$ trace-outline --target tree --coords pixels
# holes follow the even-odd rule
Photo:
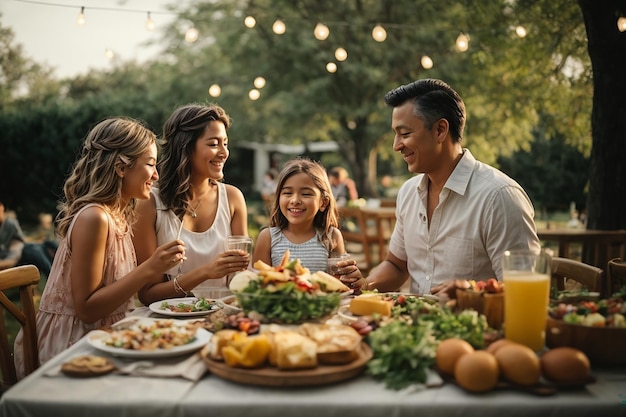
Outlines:
[[[626,153],[626,103],[623,98],[626,94],[626,79],[623,74],[626,63],[626,32],[620,32],[616,25],[617,17],[626,15],[626,0],[610,0],[598,2],[591,0],[578,0],[582,11],[588,39],[588,49],[593,69],[593,107],[591,118],[593,145],[591,155],[591,170],[589,182],[589,195],[587,203],[588,220],[587,227],[591,229],[626,229],[626,165],[623,157]]]
[[[218,100],[235,113],[240,113],[250,120],[248,139],[266,142],[306,142],[333,139],[339,144],[341,155],[365,195],[372,195],[380,149],[391,149],[390,112],[382,103],[383,94],[393,87],[424,77],[442,78],[458,90],[466,100],[469,115],[465,143],[479,159],[493,164],[499,155],[509,155],[517,149],[527,148],[540,113],[547,122],[548,135],[560,135],[582,149],[589,143],[589,122],[578,116],[591,108],[589,59],[584,52],[585,33],[578,6],[566,0],[490,0],[477,3],[472,1],[358,0],[320,1],[252,0],[236,2],[218,0],[194,4],[190,10],[185,10],[175,28],[181,27],[184,21],[193,20],[204,40],[185,48],[172,47],[169,52],[175,58],[183,50],[187,59],[195,49],[195,67],[202,65],[215,83],[227,86]],[[258,101],[251,103],[246,96],[254,78],[263,75],[268,81]],[[470,34],[470,49],[464,54],[456,50],[455,41],[460,31]],[[319,21],[330,27],[330,36],[323,42],[313,38],[313,29]],[[378,22],[387,28],[387,40],[381,43],[372,40],[371,31]],[[279,16],[288,27],[284,35],[276,35],[270,28]],[[528,37],[521,39],[512,29],[522,21],[528,28]],[[420,58],[426,55],[433,59],[435,66],[427,71],[420,65]],[[242,25],[244,16],[253,16],[257,23],[251,30]],[[339,46],[347,51],[348,59],[339,62],[334,55]],[[325,68],[329,61],[337,65],[337,71],[331,74]],[[179,30],[171,30],[170,35],[180,37]],[[573,111],[564,111],[564,102]]]

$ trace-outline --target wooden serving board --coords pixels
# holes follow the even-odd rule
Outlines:
[[[349,364],[341,365],[321,365],[316,368],[300,370],[281,370],[277,368],[268,366],[256,369],[233,368],[220,361],[214,360],[208,357],[206,348],[202,352],[202,357],[209,371],[222,378],[235,382],[250,385],[287,387],[285,386],[305,386],[326,385],[356,377],[363,371],[368,361],[373,357],[373,353],[367,343],[361,342],[357,358]]]

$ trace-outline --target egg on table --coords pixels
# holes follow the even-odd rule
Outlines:
[[[546,379],[555,383],[572,385],[588,383],[591,378],[591,373],[590,362],[587,356],[581,351],[577,349],[569,347],[557,347],[546,352],[541,356],[540,361],[543,374]]]

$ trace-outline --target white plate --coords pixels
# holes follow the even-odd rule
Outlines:
[[[107,332],[99,330],[91,331],[87,336],[88,343],[97,350],[108,353],[114,356],[130,358],[139,358],[146,359],[170,357],[181,355],[199,350],[208,343],[213,334],[202,328],[198,328],[196,332],[196,339],[192,342],[188,344],[174,347],[170,349],[158,349],[149,351],[133,350],[110,346],[105,344],[105,340],[111,335]]]
[[[353,314],[349,309],[349,305],[346,305],[342,306],[338,309],[337,314],[342,322],[345,324],[349,324],[357,321],[361,317],[357,316],[353,315]]]
[[[199,299],[195,297],[189,297],[187,298],[177,298],[158,301],[153,303],[149,305],[149,309],[153,312],[158,314],[176,317],[183,317],[194,316],[207,315],[212,313],[220,309],[220,307],[216,302],[210,310],[187,312],[177,312],[167,309],[162,309],[161,306],[164,301],[171,305],[176,305],[181,303],[188,304],[195,304]]]

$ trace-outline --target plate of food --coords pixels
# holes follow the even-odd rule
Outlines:
[[[94,330],[87,335],[87,342],[97,350],[121,357],[147,359],[177,356],[196,351],[202,348],[210,341],[212,334],[194,323],[186,321],[179,321],[171,319],[162,319],[158,320],[146,318],[135,320],[125,320],[121,325],[114,325],[112,331]]]
[[[164,300],[155,302],[149,305],[151,311],[158,314],[176,317],[198,316],[212,313],[220,309],[221,307],[218,302],[200,297],[189,297],[185,298],[177,298]]]

